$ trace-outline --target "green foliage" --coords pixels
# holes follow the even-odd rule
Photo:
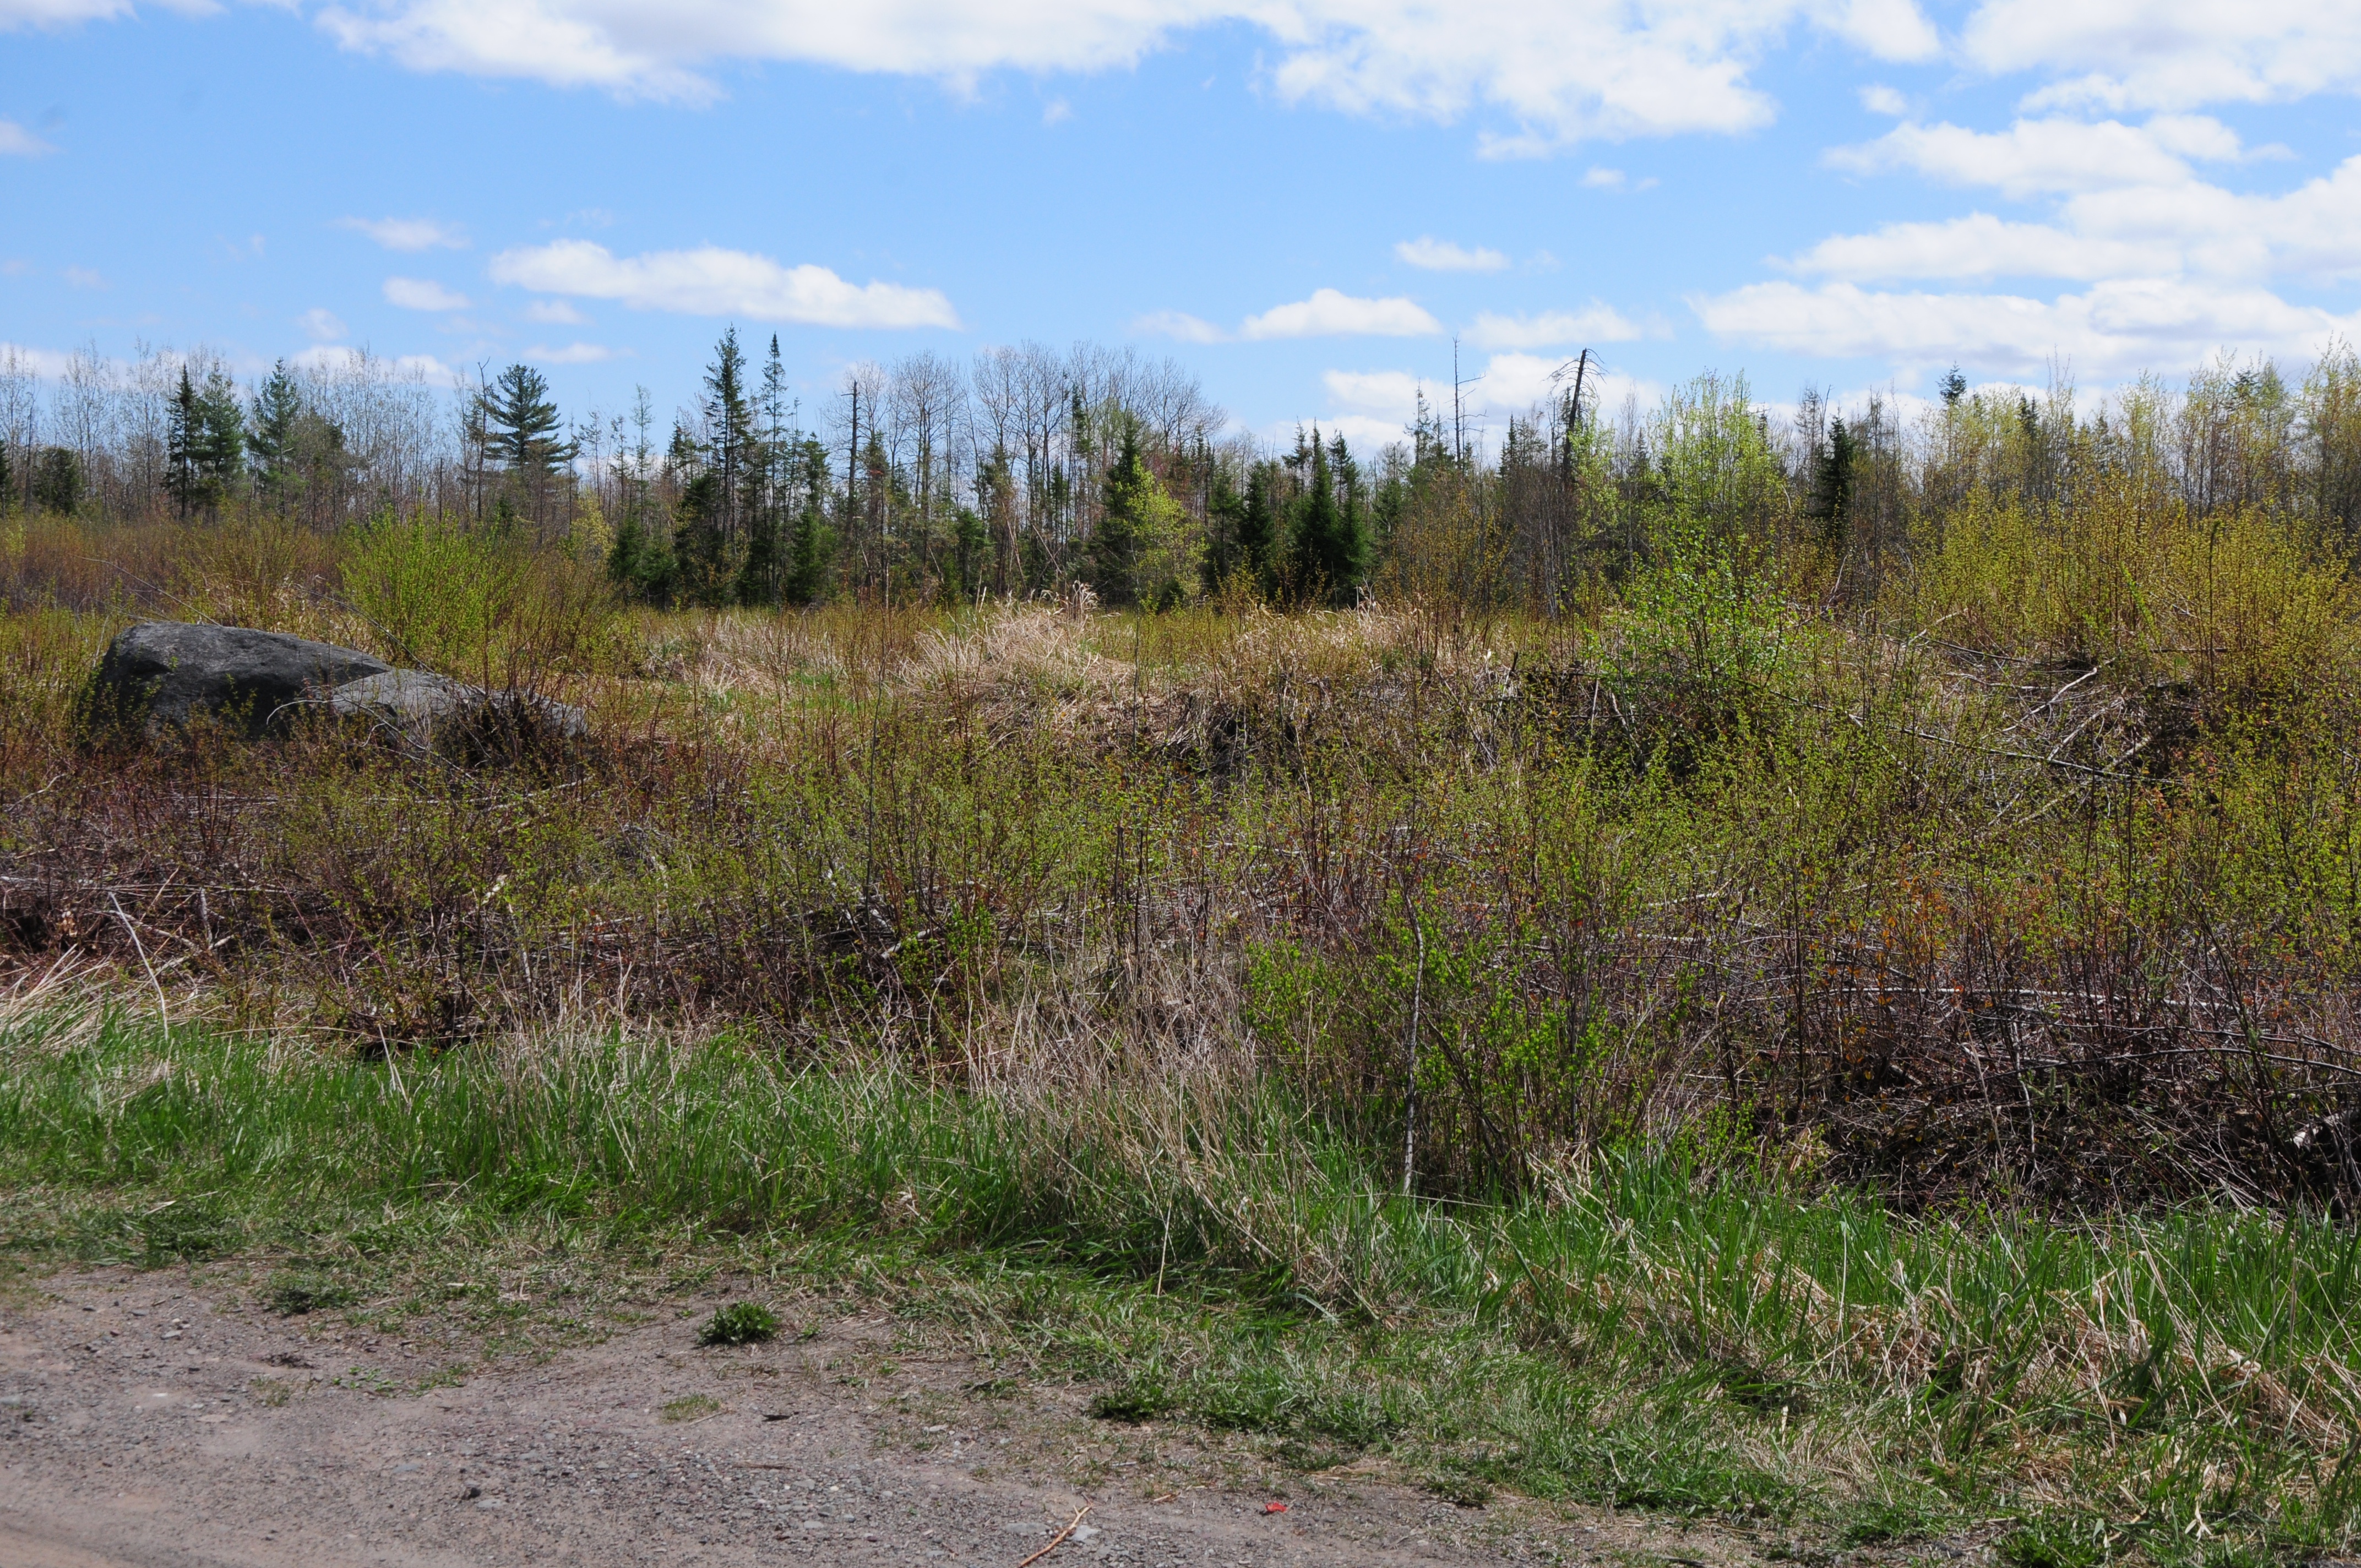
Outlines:
[[[719,1308],[698,1331],[698,1343],[706,1345],[741,1345],[767,1342],[776,1334],[780,1322],[774,1311],[757,1303],[740,1301]]]
[[[340,567],[343,590],[396,661],[498,685],[516,685],[555,664],[579,662],[603,637],[608,611],[604,598],[576,563],[533,551],[511,532],[431,520],[401,520],[388,515],[356,532]]]

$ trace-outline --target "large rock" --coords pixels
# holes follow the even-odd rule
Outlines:
[[[298,707],[349,682],[387,672],[391,666],[358,651],[271,631],[191,623],[141,623],[124,630],[110,645],[94,675],[89,696],[95,718],[112,724],[181,725],[200,715],[218,715],[257,732]]]
[[[533,693],[491,690],[425,672],[394,668],[341,685],[328,695],[329,712],[338,719],[367,724],[379,734],[405,745],[475,754],[514,749],[518,744],[577,740],[588,731],[587,718],[581,709]]]

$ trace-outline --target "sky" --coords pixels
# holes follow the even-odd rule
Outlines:
[[[2072,380],[2098,390],[2149,370],[2176,382],[2213,354],[2268,355],[2299,370],[2333,339],[2361,340],[2361,4],[2352,0],[0,0],[0,339],[52,371],[72,349],[210,348],[243,373],[365,349],[444,377],[521,359],[541,366],[569,411],[623,409],[643,384],[662,411],[687,403],[723,327],[764,349],[773,334],[808,411],[856,360],[1084,339],[1180,359],[1246,429],[1274,433],[1308,420],[1370,442],[1397,436],[1419,390],[1447,402],[1453,379],[1496,424],[1587,347],[1618,394],[1645,397],[1708,368],[1747,375],[1758,397],[1927,395],[1955,363],[1973,382]]]

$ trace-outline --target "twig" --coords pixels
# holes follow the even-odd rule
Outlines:
[[[1086,1514],[1092,1511],[1093,1505],[1085,1503],[1064,1529],[1045,1546],[1021,1562],[1016,1568],[1027,1568],[1047,1557],[1069,1538]]]

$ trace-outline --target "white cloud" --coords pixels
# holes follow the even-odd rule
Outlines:
[[[320,343],[333,342],[345,336],[348,329],[341,319],[324,307],[315,307],[298,318],[298,323],[307,335]]]
[[[1594,166],[1586,171],[1579,182],[1585,188],[1609,190],[1621,190],[1627,184],[1627,177],[1622,170]]]
[[[1283,304],[1246,319],[1238,334],[1248,341],[1331,335],[1428,335],[1441,333],[1441,323],[1406,296],[1370,299],[1350,296],[1330,287],[1316,290],[1307,300]]]
[[[445,312],[467,309],[470,304],[468,299],[433,280],[389,277],[383,286],[384,298],[390,303],[402,308],[428,312]]]
[[[2210,286],[2174,279],[2101,281],[2087,291],[2048,301],[2007,294],[1871,292],[1841,281],[1809,290],[1787,281],[1761,283],[1690,302],[1705,326],[1729,340],[1808,355],[1885,358],[1903,366],[1967,363],[2034,374],[2059,355],[2082,371],[2105,377],[2184,364],[2223,345],[2297,357],[2314,356],[2333,336],[2361,337],[2361,314],[2340,317],[2323,309],[2294,304],[2262,288]]]
[[[588,324],[588,319],[577,308],[562,300],[534,300],[526,305],[522,313],[525,319],[538,323],[576,325]]]
[[[1423,392],[1430,417],[1450,415],[1450,385],[1404,370],[1330,370],[1322,377],[1334,411],[1320,421],[1323,430],[1343,432],[1355,446],[1400,440],[1417,415],[1418,400]],[[1462,416],[1476,420],[1518,414],[1570,391],[1573,374],[1565,357],[1505,353],[1494,355],[1462,390]],[[1612,407],[1632,395],[1648,403],[1662,395],[1661,387],[1602,368],[1594,358],[1583,375],[1585,402]]]
[[[0,119],[0,156],[39,157],[55,151],[56,148],[12,120]]]
[[[1899,91],[1884,85],[1872,84],[1864,86],[1860,91],[1860,99],[1864,108],[1872,113],[1895,117],[1905,117],[1909,112],[1909,102]]]
[[[1954,184],[1991,186],[2014,198],[2131,186],[2182,184],[2195,178],[2187,159],[2235,160],[2243,151],[2237,134],[2207,116],[2161,116],[2137,127],[2112,120],[2093,123],[2058,118],[2017,121],[2005,132],[1983,133],[1951,125],[1905,124],[1869,144],[1833,149],[1825,157],[1830,166],[1861,174],[1904,169]]]
[[[388,218],[373,220],[349,217],[339,220],[336,226],[363,234],[385,248],[403,252],[419,252],[433,248],[466,248],[469,242],[462,230],[436,220],[424,218]]]
[[[1597,343],[1631,341],[1645,335],[1645,329],[1610,307],[1596,301],[1580,312],[1546,312],[1529,316],[1509,316],[1488,312],[1479,313],[1468,333],[1468,341],[1481,347],[1521,349],[1559,345],[1576,346]]]
[[[1396,425],[1407,423],[1413,415],[1419,392],[1428,383],[1410,372],[1395,370],[1361,372],[1330,369],[1322,378],[1333,401],[1349,409],[1382,411],[1394,417]]]
[[[1478,110],[1502,114],[1518,130],[1494,139],[1503,151],[1539,151],[1583,137],[1743,130],[1767,123],[1773,105],[1746,80],[1753,62],[1798,26],[1817,28],[1882,60],[1928,60],[1938,51],[1937,34],[1913,0],[1662,0],[1639,9],[1614,0],[1510,0],[1472,25],[1463,13],[1420,0],[906,0],[884,5],[823,4],[818,0],[352,0],[320,11],[318,20],[345,48],[388,54],[409,66],[600,88],[625,95],[706,101],[719,92],[704,70],[720,60],[771,60],[934,77],[964,90],[986,71],[1081,71],[1126,67],[1190,28],[1241,22],[1259,28],[1278,46],[1267,79],[1281,98],[1345,110],[1452,120]]]
[[[599,363],[614,357],[614,351],[603,345],[582,342],[577,342],[561,348],[552,348],[537,345],[525,351],[523,357],[533,362],[556,365],[568,365]]]
[[[1489,272],[1504,269],[1510,266],[1509,257],[1496,249],[1481,247],[1468,247],[1423,235],[1417,239],[1398,242],[1393,248],[1399,258],[1411,266],[1430,270]]]
[[[2198,179],[2171,159],[2158,166],[2169,177],[2164,182],[2077,191],[2061,201],[2052,223],[2015,223],[1980,213],[1949,220],[1889,225],[1867,235],[1835,235],[1782,265],[1795,272],[1850,280],[1940,278],[1981,280],[2010,276],[2092,280],[2197,275],[2258,281],[2287,272],[2330,281],[2361,277],[2361,156],[2284,194],[2242,194]],[[1995,162],[1982,167],[1993,183],[2026,179],[2023,168]]]
[[[489,269],[493,280],[545,293],[616,301],[631,308],[852,328],[959,327],[959,319],[949,300],[939,291],[876,281],[854,286],[827,268],[808,264],[788,268],[765,256],[712,247],[620,258],[589,241],[571,239],[503,252],[492,258]]]
[[[27,373],[44,379],[55,379],[66,375],[73,356],[63,352],[0,342],[0,376],[14,372]]]
[[[1193,315],[1175,310],[1161,310],[1145,314],[1133,321],[1130,330],[1136,334],[1166,336],[1185,342],[1209,344],[1228,341],[1228,334],[1216,325]]]
[[[61,276],[70,286],[78,289],[95,290],[106,287],[104,277],[94,269],[77,266],[70,266],[62,269]]]
[[[2048,277],[2082,280],[2175,272],[2180,266],[2180,247],[2167,242],[2120,240],[2079,235],[2048,224],[2012,223],[1980,212],[1958,219],[1887,225],[1871,234],[1833,236],[1784,264],[1798,273],[1853,280],[1928,279],[1986,280],[2003,277]]]
[[[397,376],[414,377],[432,383],[456,386],[461,379],[458,372],[432,355],[409,355],[388,357],[369,356],[366,350],[340,345],[316,344],[289,357],[291,364],[302,368],[324,371],[349,371],[359,367],[365,361],[381,368],[390,367]]]
[[[1070,120],[1074,116],[1070,102],[1061,97],[1050,101],[1043,109],[1042,123],[1045,126],[1053,126]]]
[[[27,26],[52,28],[86,21],[102,20],[131,13],[130,0],[0,0],[0,32]],[[201,13],[214,8],[200,0],[175,5],[171,8]]]
[[[2351,92],[2361,86],[2361,8],[2334,0],[1982,0],[1961,30],[1961,51],[1968,63],[1994,73],[2033,70],[2077,73],[2030,94],[2028,107],[2187,108],[2208,104],[2283,102],[2323,92]]]

